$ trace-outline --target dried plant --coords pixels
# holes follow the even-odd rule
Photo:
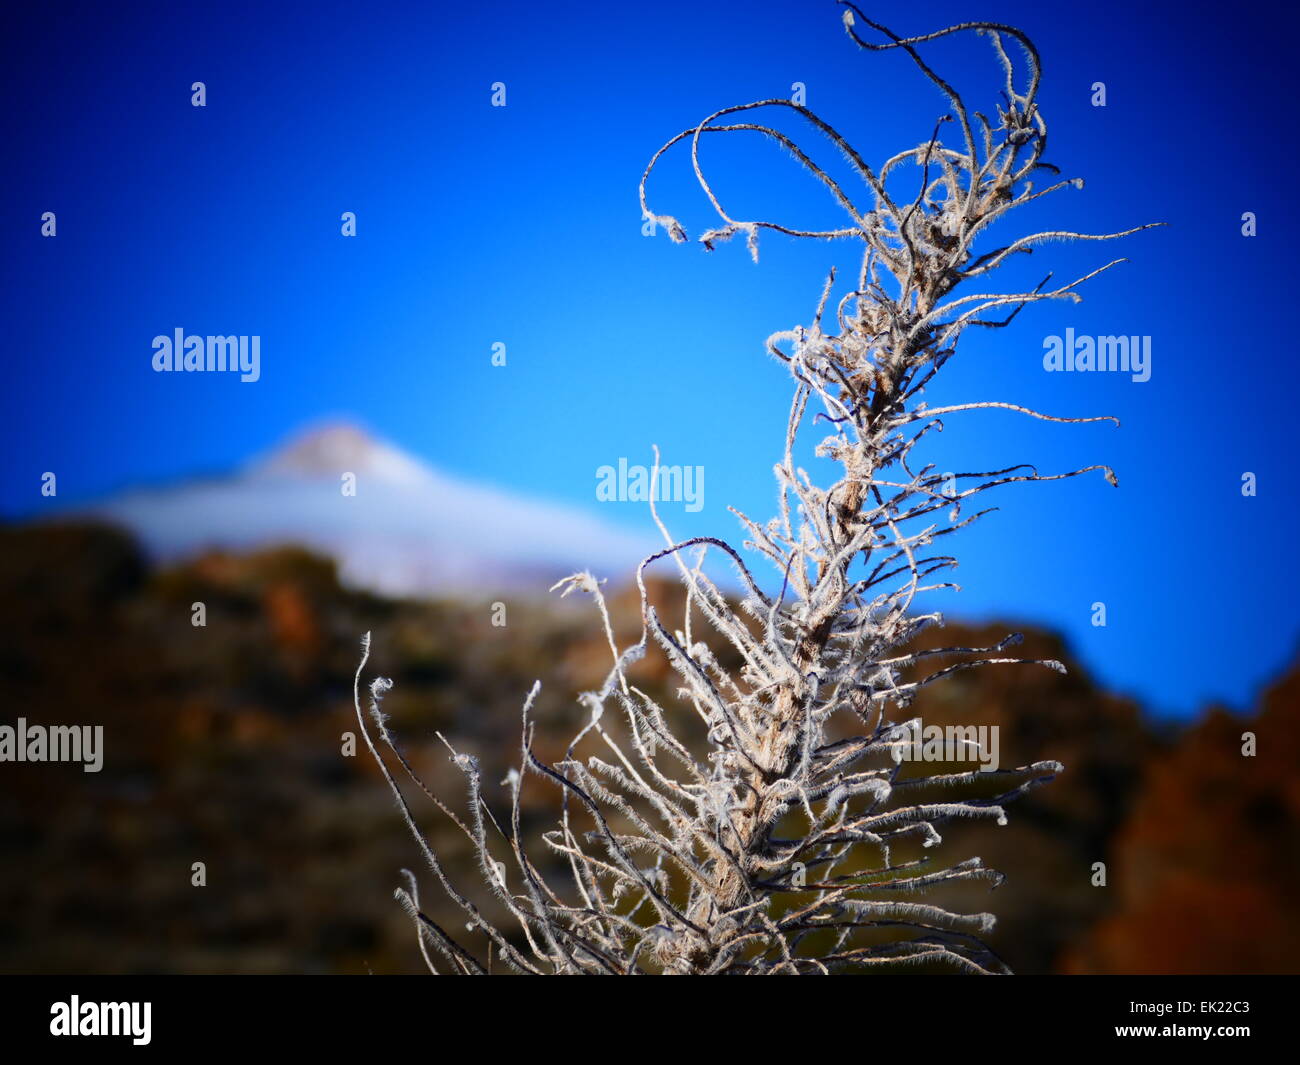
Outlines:
[[[710,537],[675,542],[650,504],[668,546],[637,569],[643,627],[639,642],[620,650],[598,582],[584,572],[555,587],[592,595],[603,619],[614,665],[600,690],[582,695],[585,722],[562,760],[550,765],[534,754],[530,714],[539,686],[524,701],[522,759],[507,781],[513,799],[506,825],[490,813],[474,757],[451,751],[469,786],[467,818],[433,797],[393,742],[378,703],[389,682],[374,681],[365,714],[357,671],[357,715],[365,736],[439,885],[488,939],[495,958],[522,973],[815,973],[931,963],[975,973],[1009,971],[981,940],[993,926],[992,914],[958,914],[915,898],[938,883],[1001,880],[976,857],[946,865],[932,860],[938,826],[957,818],[1005,819],[1004,805],[1061,771],[1054,761],[1014,769],[910,776],[903,772],[908,707],[918,691],[961,669],[1011,663],[1063,666],[1003,655],[1015,634],[995,646],[906,652],[908,641],[942,616],[912,611],[919,593],[954,586],[935,577],[956,562],[931,547],[988,511],[961,514],[969,499],[999,485],[1114,472],[1101,464],[1047,476],[1031,466],[944,475],[912,458],[918,443],[948,415],[994,406],[1053,421],[1079,423],[1107,419],[1053,417],[1010,403],[984,401],[931,409],[917,399],[971,326],[1004,328],[1027,303],[1077,298],[1076,287],[1122,259],[1061,286],[1007,294],[953,292],[1049,240],[1109,240],[1131,233],[1040,232],[976,253],[976,240],[1012,209],[1081,182],[1038,178],[1059,173],[1043,160],[1048,130],[1037,104],[1041,63],[1032,42],[1014,27],[975,21],[904,40],[847,4],[843,22],[851,39],[868,52],[902,48],[951,106],[928,140],[872,169],[835,129],[798,103],[776,98],[718,111],[667,143],[652,159],[641,182],[642,211],[678,243],[687,237],[679,221],[649,209],[645,183],[667,149],[688,140],[695,175],[723,224],[699,237],[706,247],[743,233],[755,258],[760,229],[796,237],[861,240],[864,248],[856,287],[837,301],[832,332],[825,327],[833,270],[809,326],[773,335],[766,344],[795,380],[778,481],[781,513],[763,526],[736,512],[749,534],[743,548],[773,565],[780,589],[765,593],[736,549]],[[810,231],[728,215],[699,163],[701,135],[743,131],[773,139],[824,185],[849,217],[844,229]],[[512,937],[493,925],[458,887],[426,838],[366,726],[368,716],[382,747],[471,841],[484,882],[519,925]],[[921,58],[918,45],[972,31],[988,39],[1006,77],[996,122],[975,110]],[[863,208],[789,136],[755,121],[719,121],[767,107],[791,110],[839,149],[861,181],[869,206]],[[545,880],[521,833],[520,791],[529,776],[551,783],[561,795],[558,825],[543,842],[568,867],[563,888]],[[699,743],[683,738],[679,719],[630,681],[628,669],[655,643],[682,681],[678,699],[699,717]],[[413,876],[397,895],[417,923],[424,959],[438,972],[430,951],[456,973],[482,974],[488,967],[421,910]],[[683,627],[670,629],[648,599],[644,571],[663,559],[674,562],[686,597]],[[814,453],[838,464],[838,480],[821,488],[795,462],[797,434],[808,423],[830,427]],[[710,551],[726,557],[744,589],[739,607],[703,570]],[[725,669],[718,651],[724,640],[739,668]],[[955,121],[957,147],[941,142],[940,131]],[[882,35],[880,44],[862,39],[859,23]],[[1020,46],[1024,64],[1012,62],[1007,42]],[[951,659],[927,674],[923,659]]]

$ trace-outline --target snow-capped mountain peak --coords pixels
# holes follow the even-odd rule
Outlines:
[[[413,457],[395,447],[373,437],[357,426],[347,423],[336,422],[305,431],[269,454],[254,461],[248,468],[249,475],[269,477],[327,477],[336,480],[345,472],[363,475],[394,484],[427,482],[432,479],[431,470]]]
[[[351,424],[337,423],[311,429],[227,477],[133,490],[76,510],[79,515],[113,522],[133,532],[153,555],[165,559],[181,558],[212,549],[243,551],[295,543],[336,559],[343,581],[390,595],[452,594],[477,597],[542,592],[560,578],[583,568],[614,580],[630,576],[638,562],[658,546],[656,537],[613,524],[580,507],[538,500],[442,474],[411,455]]]

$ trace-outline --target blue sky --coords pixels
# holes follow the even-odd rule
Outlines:
[[[899,54],[863,54],[845,38],[834,3],[765,0],[756,4],[501,4],[442,14],[431,5],[41,5],[4,15],[7,166],[3,176],[4,462],[0,507],[10,517],[40,513],[40,473],[58,471],[60,502],[95,499],[124,486],[228,469],[320,418],[350,417],[445,470],[582,507],[633,527],[649,519],[636,505],[596,503],[596,468],[624,457],[645,463],[655,442],[669,461],[706,467],[706,504],[698,514],[668,509],[675,533],[733,535],[732,503],[756,518],[771,514],[789,379],[762,352],[766,336],[808,319],[829,265],[855,263],[853,247],[764,236],[757,266],[739,242],[711,252],[642,236],[635,186],[652,151],[717,108],[807,89],[807,102],[875,163],[926,139],[945,101]],[[1075,276],[1122,253],[1133,260],[1089,284],[1082,305],[1046,304],[1024,311],[1013,329],[970,335],[929,402],[1000,399],[1064,415],[1116,414],[1124,425],[1057,426],[990,411],[951,418],[933,461],[958,470],[1033,461],[1045,472],[1105,461],[1119,472],[1119,491],[1098,477],[1000,489],[999,510],[953,543],[963,591],[931,602],[954,617],[1020,620],[1057,627],[1101,681],[1165,714],[1187,714],[1213,698],[1244,706],[1297,648],[1292,402],[1298,370],[1280,318],[1291,305],[1297,225],[1286,157],[1285,39],[1295,31],[1237,4],[1228,23],[1210,5],[872,4],[867,11],[902,34],[982,17],[1023,26],[1044,56],[1050,160],[1088,183],[1015,222],[1104,232],[1156,220],[1170,225],[1114,245],[1052,245],[1033,256],[1033,275]],[[718,136],[704,154],[735,212],[813,226],[836,224],[833,203],[777,149]],[[151,339],[174,330],[262,337],[262,380],[153,373]],[[1044,373],[1043,338],[1065,331],[1152,336],[1153,378]],[[926,58],[990,109],[1000,77],[987,43],[971,38],[932,47]],[[697,234],[714,223],[682,153],[666,159],[651,202]],[[339,236],[341,212],[357,212],[357,238]],[[57,212],[58,237],[40,236],[41,212]],[[1258,237],[1240,235],[1242,212],[1258,212]],[[1241,497],[1242,472],[1258,474],[1258,496]],[[507,107],[490,107],[491,83],[506,83]],[[1089,625],[1093,602],[1107,603],[1107,627]],[[190,106],[192,82],[207,84],[207,107]],[[1090,105],[1093,82],[1107,84],[1107,107]],[[495,342],[507,344],[507,367],[489,364]]]

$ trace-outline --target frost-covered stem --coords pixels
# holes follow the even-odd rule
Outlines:
[[[1115,485],[1114,471],[1101,464],[1045,475],[1029,464],[941,475],[915,458],[919,445],[947,416],[993,408],[1069,424],[1108,419],[1043,414],[1012,402],[985,400],[929,409],[920,397],[969,327],[1006,328],[1024,307],[1046,300],[1078,300],[1077,287],[1122,259],[1054,288],[1048,276],[1030,291],[958,293],[960,287],[1048,240],[1110,240],[1147,227],[1094,236],[1052,229],[976,252],[976,240],[1012,209],[1082,181],[1055,181],[1037,190],[1048,130],[1036,102],[1042,67],[1034,46],[1018,29],[972,22],[902,39],[845,2],[845,29],[864,50],[903,49],[944,96],[950,108],[926,140],[873,170],[841,134],[805,107],[780,99],[726,108],[672,138],[651,160],[640,185],[642,210],[678,242],[687,238],[681,222],[650,210],[645,185],[671,147],[688,141],[693,172],[722,224],[699,237],[707,249],[742,233],[755,260],[761,230],[863,243],[856,285],[829,310],[837,276],[830,272],[809,324],[772,335],[766,348],[790,370],[794,392],[777,479],[780,512],[763,525],[736,511],[748,534],[743,549],[772,566],[772,589],[764,590],[737,549],[711,536],[676,542],[651,504],[666,545],[637,568],[643,631],[635,645],[619,650],[598,581],[582,572],[555,587],[590,594],[598,605],[614,663],[601,688],[579,699],[589,715],[561,762],[548,766],[532,750],[534,687],[525,704],[521,765],[510,776],[511,817],[503,824],[488,810],[474,759],[451,752],[469,787],[468,821],[434,798],[394,744],[378,706],[386,681],[371,685],[370,736],[358,689],[358,720],[436,879],[505,964],[523,973],[814,973],[938,962],[967,973],[1007,971],[979,938],[993,927],[990,913],[962,914],[907,899],[939,883],[1001,879],[974,857],[947,867],[918,852],[941,841],[937,827],[956,818],[988,817],[1005,824],[1004,805],[1053,777],[1060,764],[1045,761],[1005,771],[902,776],[907,710],[919,691],[962,669],[1009,664],[1062,665],[1004,655],[1016,634],[991,647],[904,651],[917,632],[942,618],[916,610],[918,596],[952,584],[937,578],[956,562],[933,545],[988,512],[961,513],[969,498],[1008,483],[1064,479],[1099,470]],[[848,217],[842,229],[815,231],[729,215],[700,158],[705,133],[756,133],[784,147],[828,192]],[[382,748],[471,841],[484,882],[520,928],[513,939],[496,929],[458,887],[418,829]],[[975,110],[922,60],[920,45],[960,32],[988,37],[1005,79],[996,122]],[[520,833],[520,792],[528,776],[546,781],[562,794],[559,825],[542,840],[570,872],[567,891],[548,884]],[[761,123],[718,119],[778,108],[807,123],[847,159],[861,181],[860,205],[792,137]],[[680,701],[703,725],[704,735],[688,743],[681,722],[633,683],[628,669],[656,643],[681,680]],[[416,920],[427,965],[431,946],[460,974],[484,973],[487,968],[423,913],[413,884],[398,896]],[[675,565],[687,599],[681,629],[670,628],[649,601],[644,572],[661,562]],[[826,426],[812,453],[838,464],[834,482],[818,486],[798,463],[801,431]],[[739,605],[705,573],[709,554],[731,564],[741,587]],[[837,716],[855,724],[854,735],[834,740],[828,724]],[[953,660],[909,679],[908,673],[933,656]],[[1005,47],[1009,39],[1025,54],[1020,77]],[[725,645],[741,665],[729,671],[717,657]],[[858,35],[859,21],[881,36],[877,43]],[[509,849],[513,878],[493,850]],[[956,147],[939,136],[955,122]]]

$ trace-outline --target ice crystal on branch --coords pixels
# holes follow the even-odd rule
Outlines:
[[[524,974],[826,973],[932,963],[975,974],[1007,971],[981,940],[994,926],[991,913],[960,914],[918,899],[935,884],[1002,879],[974,857],[947,865],[934,857],[943,824],[960,817],[1006,821],[1005,805],[1062,769],[1055,761],[987,772],[912,775],[903,771],[914,695],[958,670],[1008,664],[1062,666],[1006,655],[1015,635],[995,646],[906,651],[912,637],[941,616],[916,610],[919,594],[951,585],[942,576],[956,561],[934,545],[988,511],[966,511],[969,500],[999,485],[1114,472],[1099,465],[1049,475],[1030,465],[943,475],[913,457],[919,443],[950,415],[992,407],[1074,424],[1108,419],[1050,416],[1010,402],[976,402],[930,409],[916,398],[953,355],[966,328],[1005,328],[1028,303],[1077,298],[1076,288],[1122,259],[1066,283],[1003,294],[985,289],[985,280],[1009,259],[1052,240],[1112,240],[1142,228],[1101,235],[1046,230],[985,249],[990,225],[1029,201],[1081,186],[1044,161],[1048,128],[1037,104],[1041,63],[1032,42],[1016,28],[978,21],[904,39],[845,4],[849,38],[864,51],[903,50],[950,106],[927,139],[872,168],[834,128],[801,104],[778,98],[722,109],[672,139],[654,155],[641,181],[641,210],[681,243],[686,227],[648,205],[646,183],[668,149],[686,141],[694,173],[721,223],[698,238],[709,248],[740,235],[756,259],[761,231],[862,243],[857,283],[831,306],[836,274],[828,277],[809,324],[771,336],[767,349],[789,369],[794,388],[778,477],[780,513],[762,525],[737,512],[747,534],[743,553],[717,538],[674,541],[650,504],[667,546],[637,569],[643,631],[635,645],[619,648],[598,581],[584,572],[556,587],[592,596],[602,617],[613,666],[600,690],[583,695],[584,721],[563,759],[550,765],[533,751],[532,691],[525,702],[520,766],[503,782],[512,796],[508,815],[499,819],[485,801],[477,761],[451,751],[468,785],[468,812],[461,815],[432,795],[393,742],[377,704],[386,684],[376,681],[364,712],[358,671],[357,712],[365,736],[437,881],[489,943],[489,960],[475,956],[421,910],[413,877],[398,897],[416,922],[425,959],[434,971],[483,974],[492,958]],[[699,159],[704,134],[751,132],[776,141],[829,190],[847,217],[841,229],[814,231],[728,214]],[[477,857],[479,882],[517,922],[507,935],[460,888],[421,831],[381,747],[467,837]],[[1005,80],[994,118],[974,110],[921,56],[926,42],[969,32],[987,38]],[[858,177],[855,199],[796,142],[752,113],[790,111],[842,154]],[[629,670],[654,644],[678,675],[680,708],[665,706],[632,683]],[[521,832],[520,793],[528,781],[549,783],[559,795],[557,826],[534,841]],[[674,566],[686,598],[681,628],[670,627],[647,595],[646,570],[658,564]],[[813,450],[838,465],[837,480],[819,486],[795,462],[798,435],[810,427],[825,434]],[[744,591],[738,604],[706,574],[709,556],[728,563]],[[746,556],[774,574],[766,589],[754,575]],[[560,858],[566,876],[543,876]]]

